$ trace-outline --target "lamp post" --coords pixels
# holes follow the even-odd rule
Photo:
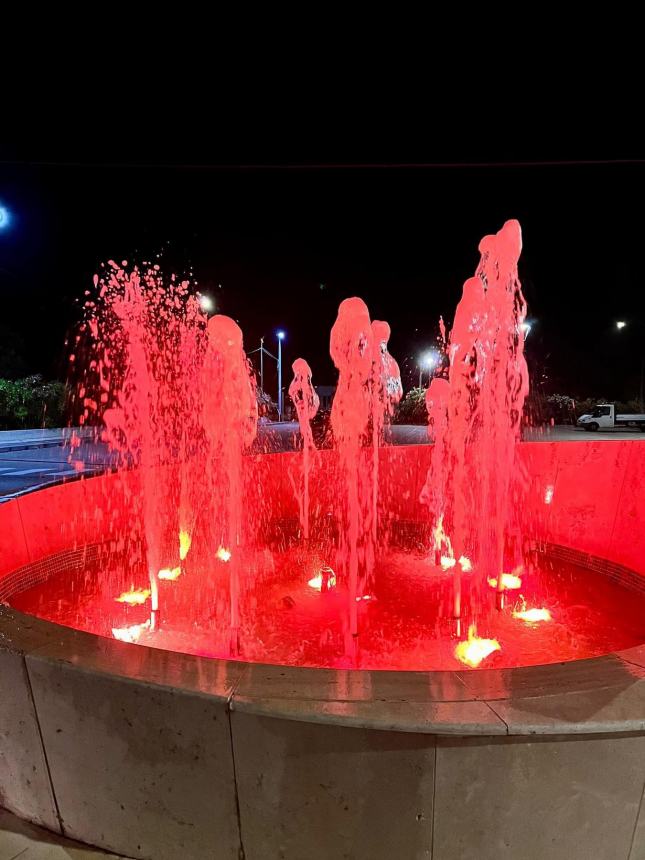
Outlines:
[[[278,420],[282,419],[283,406],[282,389],[282,341],[286,336],[284,330],[280,330],[275,333],[278,341],[278,353],[277,357],[264,347],[264,335],[260,339],[260,347],[248,353],[249,357],[259,351],[260,355],[260,388],[263,394],[265,393],[264,388],[264,356],[265,354],[277,362],[278,384],[278,398],[277,402],[278,408]]]
[[[278,420],[282,422],[283,406],[282,379],[282,342],[285,337],[285,331],[280,330],[275,333],[278,341],[278,357],[277,361],[278,383]]]
[[[428,351],[419,358],[419,388],[421,388],[424,368],[430,372],[439,363],[439,358],[436,352],[432,351]]]
[[[277,357],[264,347],[264,341],[265,339],[263,335],[260,339],[260,347],[247,353],[249,356],[259,352],[260,354],[260,389],[264,395],[264,356],[265,354],[274,360],[278,361]]]
[[[644,405],[644,388],[645,366],[645,355],[641,355],[640,370],[639,402],[639,409],[641,413],[643,413]],[[624,330],[627,326],[627,321],[623,320],[617,320],[615,324],[618,331]]]

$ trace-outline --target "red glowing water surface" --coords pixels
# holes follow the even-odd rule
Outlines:
[[[239,562],[256,584],[240,604],[240,659],[298,666],[411,670],[466,669],[453,654],[457,642],[466,638],[468,623],[481,614],[479,603],[470,605],[472,574],[462,574],[462,630],[458,636],[452,613],[452,577],[421,553],[391,552],[375,563],[375,591],[356,604],[361,632],[353,663],[348,662],[342,620],[347,595],[342,586],[322,594],[307,583],[320,568],[320,558],[296,547],[284,552],[248,551]],[[507,593],[507,605],[479,622],[478,635],[498,639],[503,648],[482,660],[482,668],[500,668],[548,663],[595,656],[641,643],[645,638],[645,597],[634,593],[589,570],[543,560],[524,571],[521,591]],[[10,602],[17,609],[60,624],[111,637],[113,630],[144,624],[150,619],[150,604],[130,606],[115,601],[122,591],[147,585],[146,565],[112,555],[83,571],[62,572],[46,582],[14,596]],[[229,657],[228,627],[217,623],[228,584],[227,562],[216,560],[206,570],[187,561],[178,580],[159,583],[163,611],[156,630],[144,629],[137,641],[141,644],[205,656]],[[547,607],[553,616],[550,622],[528,624],[512,616],[521,592],[528,607]],[[489,598],[493,606],[495,594],[491,588]]]

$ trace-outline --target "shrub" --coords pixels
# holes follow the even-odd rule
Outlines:
[[[59,427],[63,425],[67,392],[66,386],[60,382],[44,382],[41,376],[37,375],[17,380],[0,379],[0,429],[18,429]]]
[[[418,387],[410,390],[401,401],[398,406],[393,418],[393,423],[398,424],[407,424],[426,425],[428,421],[428,417],[425,402],[426,388]]]

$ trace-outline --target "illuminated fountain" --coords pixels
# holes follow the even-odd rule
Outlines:
[[[339,376],[331,417],[333,447],[316,449],[310,424],[319,406],[306,359],[295,360],[290,391],[301,431],[296,452],[252,454],[257,427],[256,387],[238,324],[221,314],[207,319],[189,282],[164,277],[157,266],[110,263],[96,279],[72,356],[81,423],[100,424],[119,467],[98,477],[74,481],[0,504],[0,624],[0,665],[11,679],[0,702],[0,784],[2,803],[25,817],[119,853],[143,858],[390,856],[393,843],[403,856],[427,856],[429,844],[443,857],[507,857],[626,857],[640,832],[642,719],[645,625],[645,463],[639,442],[520,443],[528,378],[524,353],[525,305],[517,273],[522,238],[514,221],[480,242],[481,262],[465,286],[449,333],[441,320],[443,358],[426,392],[430,446],[386,446],[384,430],[402,393],[398,364],[388,351],[389,325],[373,320],[360,297],[344,300],[331,330],[330,351]],[[563,819],[564,810],[580,806],[582,823]]]
[[[339,376],[331,417],[333,450],[316,450],[310,425],[319,405],[307,361],[296,359],[289,392],[296,409],[302,445],[296,454],[249,456],[257,425],[256,387],[238,324],[223,314],[206,319],[188,282],[164,278],[158,267],[132,268],[112,262],[96,280],[74,353],[87,356],[78,394],[85,420],[104,419],[106,438],[123,459],[115,480],[123,480],[130,514],[127,542],[108,546],[95,575],[86,567],[61,617],[58,596],[50,584],[15,596],[13,605],[101,634],[167,649],[299,665],[423,669],[552,661],[602,651],[608,634],[570,610],[582,583],[577,573],[541,561],[529,536],[534,524],[521,517],[525,470],[519,458],[520,420],[528,387],[523,328],[526,308],[516,270],[522,245],[519,225],[512,221],[480,243],[481,258],[474,277],[467,280],[449,334],[441,320],[444,360],[425,393],[432,455],[403,520],[414,526],[404,541],[390,511],[414,490],[407,475],[417,450],[383,448],[383,430],[402,394],[399,367],[388,351],[389,324],[371,320],[366,304],[359,297],[342,301],[330,336],[330,351]],[[390,467],[396,456],[407,458],[398,472]]]

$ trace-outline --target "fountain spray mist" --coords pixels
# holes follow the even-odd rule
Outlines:
[[[238,325],[229,317],[215,314],[208,322],[208,340],[201,378],[202,402],[202,420],[208,444],[207,471],[209,486],[210,510],[215,510],[213,556],[222,549],[228,556],[230,615],[230,645],[232,654],[239,654],[240,600],[240,548],[243,536],[243,453],[254,440],[257,430],[257,403],[254,380],[249,362],[244,351],[242,333]]]
[[[332,328],[330,339],[330,354],[339,374],[331,415],[331,421],[335,444],[338,450],[341,481],[339,486],[340,522],[339,553],[340,567],[349,585],[348,600],[348,635],[355,638],[358,634],[358,607],[359,589],[366,587],[371,577],[374,559],[374,544],[371,518],[372,510],[372,498],[364,464],[363,446],[366,440],[372,406],[370,388],[373,369],[373,335],[368,309],[364,301],[357,297],[344,300],[340,305],[337,318]],[[350,637],[347,650],[355,648]]]
[[[429,506],[435,523],[441,522],[449,535],[456,554],[472,559],[479,587],[484,588],[488,577],[495,575],[501,595],[505,539],[512,513],[509,497],[524,400],[528,392],[528,375],[524,352],[524,334],[522,326],[527,311],[518,276],[517,265],[521,249],[521,233],[518,221],[508,221],[497,234],[484,237],[479,246],[481,257],[474,277],[465,282],[447,347],[449,362],[448,380],[433,380],[427,398],[435,447],[422,498]],[[461,567],[454,565],[454,615],[461,615]]]
[[[310,461],[315,448],[310,422],[316,416],[320,403],[319,398],[313,386],[311,369],[305,359],[299,358],[292,365],[294,376],[289,388],[289,394],[295,406],[299,424],[303,447],[302,484],[302,490],[300,496],[300,521],[304,539],[309,540],[309,495]]]

